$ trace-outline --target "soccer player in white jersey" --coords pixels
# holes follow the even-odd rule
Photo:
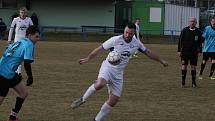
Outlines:
[[[14,18],[11,24],[11,25],[8,38],[8,43],[10,44],[14,41],[10,40],[12,39],[13,32],[15,27],[15,35],[14,42],[16,42],[24,38],[25,38],[27,28],[31,25],[33,25],[33,23],[30,17],[27,17],[27,11],[26,7],[21,7],[19,11],[19,17]],[[21,65],[20,65],[17,70],[16,72],[21,76]]]
[[[136,36],[138,40],[139,38],[139,41],[141,37],[140,30],[140,18],[138,18],[135,20],[136,30]]]
[[[95,58],[97,55],[105,51],[106,50],[113,49],[111,50],[116,51],[121,54],[121,61],[118,65],[114,65],[110,64],[108,60],[104,60],[102,64],[99,72],[98,77],[94,84],[92,84],[81,98],[73,102],[71,106],[74,109],[78,107],[82,104],[86,102],[90,96],[107,85],[109,92],[109,97],[106,102],[102,106],[100,111],[97,115],[93,120],[96,121],[101,121],[111,110],[117,103],[121,95],[123,84],[123,76],[124,70],[126,66],[129,61],[131,55],[135,53],[136,50],[138,50],[153,60],[160,62],[163,66],[168,66],[167,62],[158,56],[148,49],[138,40],[134,37],[135,29],[135,25],[132,23],[128,23],[125,28],[124,30],[124,34],[123,35],[115,36],[109,39],[100,46],[92,51],[87,57],[79,60],[79,64],[84,64]]]
[[[140,33],[140,18],[136,18],[135,23],[136,28],[136,32],[135,35],[136,39],[141,40],[142,36]],[[139,57],[137,55],[138,51],[136,51],[134,55],[131,57]]]

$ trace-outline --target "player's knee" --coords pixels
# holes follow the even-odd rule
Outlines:
[[[103,79],[99,79],[95,82],[94,86],[96,90],[100,90],[101,89],[107,84],[105,80]]]
[[[23,91],[20,95],[20,97],[24,99],[27,98],[28,94],[28,93],[27,89],[26,91]]]
[[[108,104],[112,107],[114,107],[117,103],[118,101],[119,103],[119,98],[109,98],[107,101]]]

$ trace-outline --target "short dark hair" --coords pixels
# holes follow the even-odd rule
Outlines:
[[[210,21],[213,19],[215,19],[215,16],[212,16],[210,19]]]
[[[135,29],[136,31],[136,25],[134,23],[130,22],[128,22],[126,26],[127,27],[130,29]]]
[[[29,34],[33,34],[32,35],[36,33],[39,33],[40,34],[39,28],[37,27],[38,26],[32,25],[28,27],[26,31],[26,36],[28,36]]]

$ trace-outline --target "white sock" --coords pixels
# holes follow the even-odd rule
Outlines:
[[[94,86],[94,84],[92,84],[87,90],[83,96],[84,97],[82,97],[85,102],[90,96],[96,92],[96,90]]]
[[[110,106],[106,103],[104,103],[103,106],[102,106],[100,111],[97,115],[95,119],[97,121],[102,121],[100,120],[110,112],[112,107]]]

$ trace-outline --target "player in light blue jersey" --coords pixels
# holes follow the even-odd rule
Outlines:
[[[0,105],[1,105],[9,90],[9,88],[13,88],[17,93],[19,95],[16,99],[15,107],[12,110],[9,118],[8,121],[18,121],[17,115],[21,108],[23,103],[26,98],[28,94],[28,92],[25,85],[21,82],[22,78],[16,73],[16,71],[19,65],[23,62],[24,62],[24,66],[28,77],[26,86],[27,85],[28,86],[32,85],[33,81],[33,78],[31,68],[31,64],[34,60],[34,46],[37,41],[39,41],[39,31],[37,27],[35,26],[31,26],[27,29],[26,34],[26,38],[21,39],[21,40],[9,45],[0,60]]]
[[[215,69],[215,17],[214,15],[211,19],[210,23],[211,25],[206,27],[203,34],[202,35],[205,40],[204,42],[203,53],[203,58],[202,62],[201,67],[199,78],[200,79],[202,79],[203,70],[204,70],[206,63],[209,59],[210,58],[211,58],[211,62],[212,62],[211,68],[209,76],[211,80],[215,80],[214,76],[213,78],[213,73]]]

